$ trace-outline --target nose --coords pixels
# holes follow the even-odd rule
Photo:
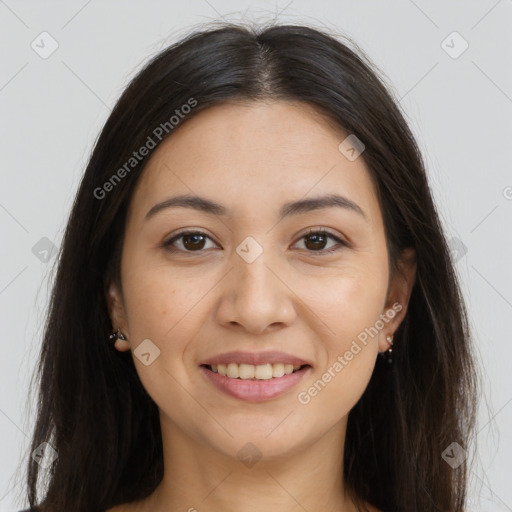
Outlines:
[[[264,251],[256,260],[249,263],[237,254],[233,253],[233,261],[234,267],[223,281],[220,302],[217,309],[217,320],[221,325],[240,328],[253,334],[259,334],[291,325],[296,316],[295,300],[297,300],[295,295],[287,283],[283,272],[276,263]]]

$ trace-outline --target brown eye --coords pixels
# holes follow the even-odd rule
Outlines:
[[[325,236],[326,235],[319,233],[308,235],[304,238],[308,241],[306,241],[305,245],[308,249],[315,250],[319,250],[324,249],[326,244],[329,237]]]
[[[307,252],[317,255],[323,255],[334,252],[340,248],[339,246],[348,246],[345,242],[326,230],[312,230],[301,237],[300,241],[305,240],[304,245]],[[211,238],[205,233],[198,231],[188,231],[179,233],[163,243],[164,247],[171,252],[203,252],[207,243]],[[330,240],[337,242],[334,246],[327,247]]]
[[[193,234],[182,235],[183,245],[187,250],[191,250],[202,249],[204,246],[205,240],[203,235]]]
[[[301,240],[305,240],[304,245],[307,252],[316,253],[315,255],[323,255],[334,252],[340,248],[339,246],[348,246],[345,242],[326,230],[312,230],[301,237]],[[329,239],[338,243],[326,249]]]
[[[199,252],[203,250],[208,239],[211,240],[209,236],[202,232],[194,231],[190,231],[177,234],[162,245],[172,252],[178,251],[187,252]],[[179,242],[177,247],[173,244]]]

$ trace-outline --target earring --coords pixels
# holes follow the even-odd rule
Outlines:
[[[109,340],[114,343],[117,339],[126,340],[126,338],[124,334],[120,331],[120,328],[118,328],[117,331],[113,331],[111,335],[110,333]]]
[[[388,364],[392,364],[392,354],[393,340],[393,336],[391,335],[392,336],[387,336],[386,339],[388,342],[390,346],[390,348],[385,352],[385,356],[388,363]]]

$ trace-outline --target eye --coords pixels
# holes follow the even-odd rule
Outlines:
[[[314,254],[314,256],[319,256],[334,252],[340,249],[339,245],[346,247],[348,244],[333,234],[323,229],[317,229],[313,228],[303,235],[300,240],[306,240],[305,245],[309,252],[319,254]],[[333,246],[327,249],[325,249],[328,239],[334,240],[338,243]]]
[[[185,252],[200,252],[205,246],[206,239],[211,239],[206,233],[199,231],[184,231],[175,235],[163,243],[164,247],[171,252],[176,252],[180,251]],[[175,247],[173,243],[179,241],[181,247]]]
[[[313,255],[323,255],[334,252],[340,249],[339,245],[347,247],[348,244],[333,234],[323,229],[313,228],[303,235],[300,240],[306,239],[305,245],[307,252],[318,253]],[[169,252],[203,252],[207,240],[213,240],[207,234],[201,231],[194,231],[188,230],[176,234],[162,244]],[[325,250],[325,246],[329,239],[338,243]],[[175,242],[179,242],[177,247]]]

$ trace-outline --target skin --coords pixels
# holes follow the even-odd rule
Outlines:
[[[375,189],[362,156],[351,162],[337,148],[349,133],[337,128],[306,104],[279,101],[244,104],[232,103],[209,108],[184,123],[156,149],[140,179],[129,207],[121,267],[122,293],[113,282],[107,294],[112,325],[121,329],[128,340],[116,340],[118,351],[133,350],[148,337],[161,353],[148,367],[134,356],[134,364],[145,388],[159,408],[165,461],[165,477],[154,493],[144,500],[115,507],[112,511],[262,511],[357,512],[357,508],[345,491],[342,466],[347,417],[369,383],[378,353],[390,348],[385,336],[393,335],[405,315],[416,272],[414,252],[405,251],[400,262],[401,272],[390,277],[383,221]],[[211,356],[233,350],[261,351],[278,349],[310,361],[314,369],[298,385],[281,396],[265,402],[251,403],[229,397],[212,386],[197,366]],[[297,393],[308,389],[349,348],[359,333],[371,326],[397,302],[403,307],[353,358],[307,405],[299,403]],[[348,209],[333,207],[293,215],[278,222],[278,211],[285,202],[328,194],[334,191],[357,203],[368,218]],[[182,207],[165,209],[146,221],[145,214],[157,203],[181,193],[204,196],[225,206],[232,214],[222,217]],[[235,248],[249,235],[264,249],[261,255],[250,264],[238,255]],[[184,238],[174,241],[175,254],[162,245],[182,228],[193,228],[208,234],[203,244]],[[236,453],[250,441],[257,447],[263,457],[250,468],[241,463]],[[329,238],[319,245],[305,235],[308,228],[324,228],[349,244],[348,248]],[[334,247],[339,249],[328,255],[325,250]]]

